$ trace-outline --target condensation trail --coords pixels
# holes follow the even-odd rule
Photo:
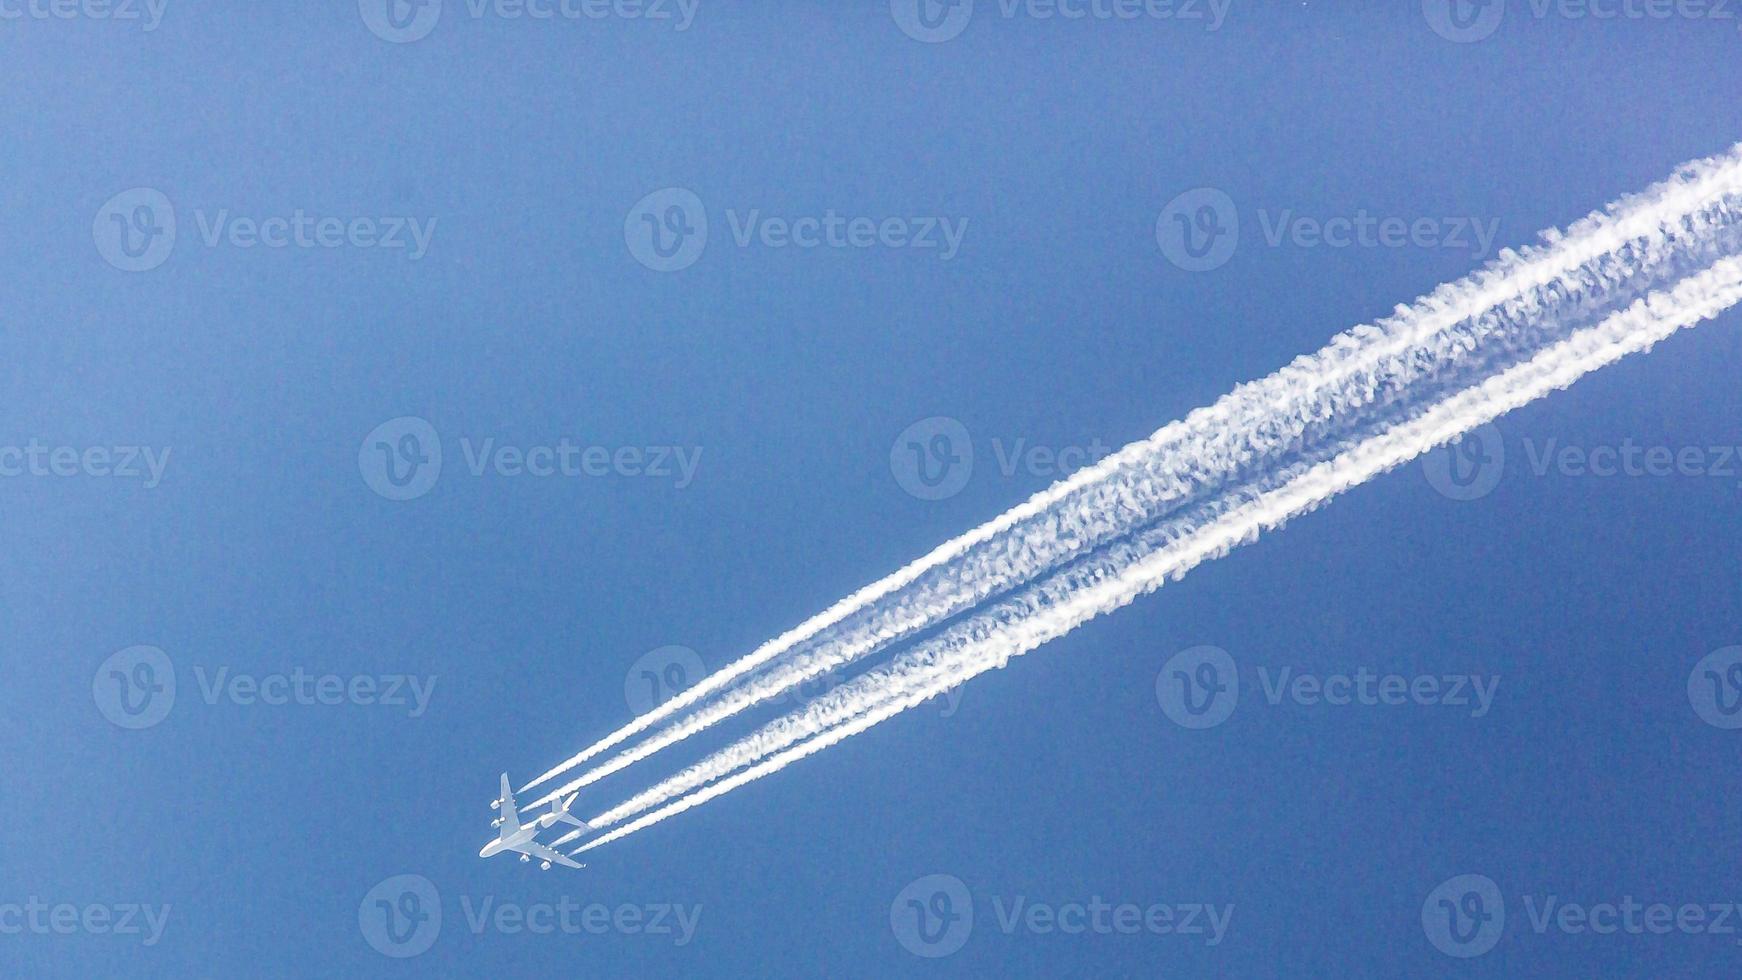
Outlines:
[[[527,783],[522,792],[568,770],[718,692],[853,614],[874,608],[878,601],[961,557],[988,550],[982,546],[1013,528],[1045,517],[1054,506],[1153,459],[1162,449],[1196,443],[1218,444],[1221,435],[1258,442],[1271,433],[1231,428],[1255,411],[1272,411],[1312,391],[1327,375],[1360,370],[1373,359],[1393,356],[1419,339],[1577,267],[1657,224],[1659,215],[1687,209],[1688,203],[1709,197],[1716,186],[1737,184],[1739,167],[1735,152],[1687,166],[1677,178],[1617,203],[1535,248],[1517,252],[1504,250],[1494,264],[1476,275],[1445,286],[1372,326],[1354,328],[1315,354],[1303,356],[1264,380],[1240,387],[1210,407],[1200,409],[1043,491],[994,520],[948,542],[888,576],[861,589],[725,667]],[[1224,455],[1242,456],[1239,447],[1226,446]],[[890,625],[895,635],[905,635],[913,629]]]
[[[1506,249],[1491,267],[1437,290],[1375,325],[1357,327],[1264,379],[1248,384],[1110,457],[836,605],[528,784],[537,785],[685,708],[706,702],[643,742],[528,804],[535,807],[594,782],[742,711],[950,619],[1204,498],[1325,450],[1389,410],[1404,391],[1417,398],[1452,376],[1481,367],[1504,343],[1540,339],[1546,323],[1600,315],[1668,278],[1692,241],[1727,222],[1728,215],[1712,215],[1713,203],[1742,192],[1742,146],[1727,154],[1684,166],[1673,178],[1577,222],[1566,232],[1545,232],[1543,244],[1517,252]]]
[[[590,822],[608,825],[708,778],[708,772],[749,768],[632,821],[582,846],[577,853],[610,843],[715,798],[858,733],[1067,632],[1090,619],[1124,605],[1295,516],[1317,508],[1332,497],[1526,403],[1570,385],[1585,374],[1650,347],[1676,331],[1715,316],[1742,301],[1742,260],[1724,257],[1666,290],[1654,293],[1574,334],[1320,463],[1291,467],[1274,488],[1243,498],[1219,516],[1182,535],[1142,536],[1084,562],[950,629],[884,668],[867,674]]]

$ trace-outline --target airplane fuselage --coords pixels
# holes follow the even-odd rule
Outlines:
[[[503,852],[512,850],[533,840],[540,829],[537,821],[523,826],[512,834],[489,841],[479,852],[481,857],[490,857]]]

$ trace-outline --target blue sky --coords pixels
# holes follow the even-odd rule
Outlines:
[[[280,9],[175,0],[133,18],[0,1],[0,352],[3,555],[0,559],[0,969],[27,975],[408,975],[559,971],[608,975],[1713,975],[1736,970],[1739,937],[1713,928],[1602,935],[1564,925],[1608,902],[1713,908],[1740,901],[1733,716],[1689,698],[1689,677],[1726,674],[1738,643],[1739,318],[1730,314],[1500,421],[1505,464],[1477,500],[1452,500],[1412,465],[966,688],[953,708],[926,706],[730,796],[591,855],[581,873],[478,860],[499,770],[529,777],[622,723],[668,663],[718,665],[1054,480],[1070,450],[1119,446],[1515,245],[1742,138],[1742,21],[1723,15],[1601,18],[1524,2],[1454,12],[1433,0],[1367,13],[1320,3],[1135,8],[1174,16],[1068,18],[982,0],[972,10],[795,3],[585,7],[549,20],[457,0],[395,22],[369,0]],[[1322,680],[1360,671],[1494,683],[1491,705],[1330,705],[1264,696],[1282,670]],[[1231,716],[1208,730],[1177,725],[1156,690],[1172,657],[1203,645],[1225,651],[1243,686]],[[1216,268],[1192,272],[1156,235],[1170,201],[1201,187],[1221,192],[1239,218],[1237,245]],[[950,494],[917,493],[890,455],[908,426],[940,416],[971,436],[974,467]],[[1469,874],[1491,881],[1506,911],[1499,939],[1469,958],[1442,953],[1422,915]],[[1631,446],[1696,450],[1704,475],[1606,476],[1541,460]],[[1226,925],[1220,934],[1049,928],[1097,905]],[[370,448],[413,433],[442,451],[440,473],[406,486]],[[1367,218],[1423,228],[1403,244],[1325,245],[1322,233]],[[583,811],[644,786],[630,772],[583,797]],[[569,446],[569,475],[525,472]],[[966,926],[919,925],[909,898]]]

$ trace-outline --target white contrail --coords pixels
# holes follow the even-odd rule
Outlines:
[[[1726,155],[1684,166],[1672,179],[1575,223],[1566,233],[1548,232],[1541,246],[1504,254],[1493,266],[1437,290],[1374,326],[1356,327],[1330,344],[1164,428],[850,597],[531,782],[535,786],[681,710],[714,698],[656,735],[535,800],[533,806],[567,795],[743,710],[843,667],[906,637],[937,625],[1224,487],[1272,470],[1311,447],[1324,450],[1370,416],[1388,411],[1400,391],[1483,365],[1495,334],[1533,337],[1546,309],[1587,316],[1609,311],[1618,297],[1632,297],[1665,278],[1667,267],[1686,259],[1686,243],[1728,216],[1712,209],[1713,200],[1742,191],[1742,146]],[[749,676],[772,661],[779,661],[763,675]]]
[[[1678,330],[1715,316],[1742,300],[1742,259],[1726,258],[1666,291],[1652,294],[1606,319],[1467,389],[1331,459],[1304,467],[1276,488],[1245,499],[1218,518],[1158,548],[1136,544],[1084,562],[940,636],[881,670],[872,672],[727,749],[695,768],[588,822],[608,826],[682,784],[694,785],[706,769],[728,772],[760,758],[761,763],[663,807],[587,843],[575,853],[607,844],[716,797],[867,729],[982,672],[996,668],[1096,616],[1121,607],[1206,560],[1216,558],[1351,488],[1524,404],[1572,384],[1583,375],[1651,346]]]

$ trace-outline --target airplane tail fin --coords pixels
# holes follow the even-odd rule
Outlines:
[[[552,802],[552,815],[559,821],[584,829],[590,829],[589,825],[572,814],[570,809],[578,797],[578,793],[572,795],[565,800]]]
[[[541,826],[548,827],[560,822],[569,824],[584,829],[591,829],[588,824],[572,815],[570,809],[578,797],[578,793],[570,796],[566,799],[552,800],[549,811],[541,820]]]

